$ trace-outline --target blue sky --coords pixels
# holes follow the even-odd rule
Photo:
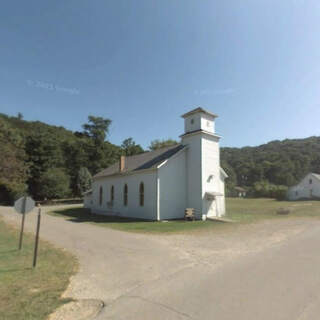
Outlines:
[[[117,145],[129,136],[145,147],[155,138],[177,138],[183,131],[183,121],[179,116],[195,107],[201,106],[218,114],[217,132],[223,136],[222,146],[237,146],[258,145],[275,139],[300,138],[320,134],[319,120],[320,116],[320,2],[315,0],[227,0],[223,1],[203,0],[94,0],[42,1],[38,0],[20,1],[1,1],[0,20],[0,112],[15,115],[21,111],[27,120],[39,120],[73,130],[79,130],[89,114],[110,118],[113,122],[111,127],[109,140]]]

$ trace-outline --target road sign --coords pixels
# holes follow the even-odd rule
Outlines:
[[[17,200],[14,204],[14,207],[17,212],[23,214],[28,213],[33,210],[35,206],[35,202],[32,198],[28,197],[21,197],[21,198]]]
[[[24,229],[25,217],[26,213],[28,213],[33,210],[35,206],[35,202],[32,198],[25,196],[19,199],[14,203],[14,207],[17,212],[22,214],[22,220],[20,233],[19,244],[19,250],[23,249],[22,248],[23,235]]]

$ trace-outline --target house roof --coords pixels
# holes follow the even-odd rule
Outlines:
[[[289,190],[294,190],[298,188],[302,188],[300,186],[301,182],[305,179],[310,175],[314,176],[316,178],[320,181],[320,174],[314,173],[308,173],[299,183],[290,187]]]
[[[226,177],[224,178],[228,178],[229,177],[225,170],[221,167],[220,168],[220,172]]]
[[[219,116],[215,114],[204,109],[200,107],[197,108],[192,110],[186,113],[181,116],[183,118],[185,118],[193,114],[201,112],[202,113],[208,114],[209,115],[215,118],[216,118]]]
[[[312,175],[316,177],[316,178],[320,180],[320,174],[312,173]]]
[[[123,172],[119,173],[119,161],[95,175],[94,178],[99,178],[113,175],[117,174],[121,174],[131,172],[142,170],[155,168],[164,161],[170,158],[184,148],[186,147],[180,144],[178,144],[173,146],[167,147],[144,153],[132,156],[126,157],[125,160],[125,167]]]

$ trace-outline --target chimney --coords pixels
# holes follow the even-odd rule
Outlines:
[[[122,172],[125,170],[125,156],[120,156],[119,167],[119,171]]]

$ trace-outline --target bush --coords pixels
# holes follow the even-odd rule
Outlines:
[[[14,201],[21,197],[22,195],[26,194],[26,185],[24,184],[10,184],[12,185],[2,184],[0,180],[0,204],[7,205],[13,205]]]
[[[287,199],[288,187],[284,186],[276,186],[276,188],[274,192],[274,196],[277,200],[282,201],[286,200]]]
[[[83,193],[91,189],[92,181],[92,177],[88,169],[84,167],[83,167],[79,169],[77,184],[79,194],[82,196]]]
[[[285,186],[271,184],[266,181],[263,181],[255,183],[251,191],[252,196],[256,197],[273,198],[274,198],[278,200],[286,200],[288,188]]]
[[[63,169],[57,168],[53,168],[46,171],[42,176],[40,180],[40,189],[39,194],[42,199],[57,199],[69,196],[70,194],[70,177],[65,173]]]

